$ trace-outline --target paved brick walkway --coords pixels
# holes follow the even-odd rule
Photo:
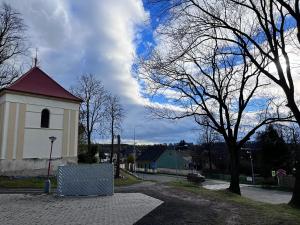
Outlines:
[[[72,197],[62,198],[45,195],[8,194],[4,194],[0,195],[0,224],[11,225],[30,225],[39,224],[48,225],[52,224],[81,225],[89,224],[92,225],[96,224],[107,225],[129,225],[134,223],[154,209],[162,203],[162,201],[140,193],[117,193],[113,196],[101,197]]]

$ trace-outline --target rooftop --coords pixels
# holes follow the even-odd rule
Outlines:
[[[165,150],[163,149],[151,149],[143,151],[141,155],[137,158],[137,161],[156,161],[161,155]]]
[[[59,98],[62,99],[75,101],[79,102],[83,101],[81,99],[75,96],[65,89],[55,81],[48,75],[38,67],[34,67],[31,69],[6,88],[3,88],[0,92],[7,90],[9,91],[39,95],[49,97]]]

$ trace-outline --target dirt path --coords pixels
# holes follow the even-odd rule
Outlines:
[[[292,196],[292,192],[279,191],[260,188],[258,186],[252,185],[240,184],[242,195],[243,196],[253,200],[258,201],[264,202],[272,204],[277,204],[288,203]],[[187,179],[182,176],[169,175],[163,174],[147,174],[137,173],[138,176],[143,179],[155,181],[159,183],[165,183],[175,181],[182,181]],[[218,190],[227,189],[230,183],[227,181],[207,179],[202,185],[204,188],[212,190]]]
[[[254,209],[243,207],[237,204],[225,202],[214,201],[202,196],[167,186],[163,184],[148,182],[144,182],[140,184],[131,186],[130,187],[116,188],[116,192],[139,192],[164,201],[164,203],[160,206],[137,222],[136,225],[174,225],[195,224],[199,225],[203,224],[207,225],[212,224],[252,224],[263,224],[267,225],[278,224],[296,224],[291,221],[283,221],[273,220],[269,218],[266,218]]]

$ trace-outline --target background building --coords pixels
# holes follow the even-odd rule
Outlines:
[[[158,149],[156,150],[150,150],[142,152],[142,154],[138,157],[136,161],[137,171],[154,173],[158,172],[175,174],[178,173],[183,174],[187,174],[189,171],[192,161],[192,157],[187,154],[187,153],[179,151],[173,150],[168,150]]]

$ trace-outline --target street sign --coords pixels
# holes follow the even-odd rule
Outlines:
[[[276,173],[278,177],[286,176],[287,175],[285,170],[281,169],[277,170],[277,173]]]
[[[246,177],[246,181],[251,182],[253,181],[252,177]]]
[[[275,177],[276,175],[276,171],[274,170],[272,170],[272,177]]]

